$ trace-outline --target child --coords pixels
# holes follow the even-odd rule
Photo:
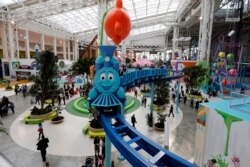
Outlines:
[[[41,123],[38,124],[38,129],[39,135],[38,140],[40,140],[40,138],[43,134],[44,136],[43,132],[43,128]]]
[[[9,102],[9,107],[14,115],[15,112],[14,109],[15,107],[13,103],[14,102]]]

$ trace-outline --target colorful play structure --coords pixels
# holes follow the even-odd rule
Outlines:
[[[212,90],[216,90],[220,93],[218,93],[219,97],[226,99],[230,99],[231,97],[231,92],[234,92],[241,88],[245,87],[245,89],[248,85],[244,83],[244,80],[246,63],[241,63],[243,62],[242,58],[243,52],[244,47],[247,47],[243,44],[237,43],[230,43],[224,42],[224,36],[221,36],[218,41],[218,43],[214,58],[213,59],[211,66],[211,81],[212,81],[210,85],[208,85],[208,88]],[[237,49],[238,53],[235,53],[236,47]]]
[[[103,39],[101,35],[99,49],[100,51],[99,56],[96,60],[95,67],[96,69],[94,79],[94,84],[88,95],[88,99],[90,107],[94,107],[100,114],[100,118],[102,126],[104,129],[106,134],[105,147],[105,166],[111,166],[111,142],[128,162],[133,166],[149,167],[152,166],[190,167],[194,165],[158,145],[133,128],[124,118],[124,105],[126,100],[125,93],[126,90],[140,84],[147,83],[153,83],[157,80],[166,80],[177,79],[183,77],[183,73],[176,73],[172,72],[171,75],[168,69],[164,68],[148,68],[140,70],[136,70],[126,73],[122,76],[119,76],[119,62],[113,57],[116,47],[108,45],[103,45]],[[129,34],[131,25],[129,16],[123,8],[122,0],[116,0],[115,7],[109,10],[104,14],[102,23],[104,24],[106,33],[117,46]],[[141,153],[142,149],[151,156],[151,158],[147,158]]]

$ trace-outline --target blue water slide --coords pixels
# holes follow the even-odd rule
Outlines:
[[[151,140],[146,137],[126,122],[122,115],[118,114],[110,115],[110,113],[101,113],[100,118],[101,122],[106,134],[113,144],[117,149],[127,160],[132,166],[139,167],[153,167],[157,166],[162,167],[166,166],[169,167],[194,167],[194,165],[178,156],[166,150],[160,146],[156,144]],[[143,150],[151,156],[146,157],[142,154]],[[110,124],[111,119],[115,120],[115,124]]]

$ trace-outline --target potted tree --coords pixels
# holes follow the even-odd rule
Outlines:
[[[41,107],[40,109],[32,110],[30,117],[31,118],[35,118],[48,119],[48,117],[52,111],[50,107],[45,107],[45,101],[48,99],[53,99],[58,96],[58,87],[56,79],[55,79],[57,75],[57,58],[54,54],[53,52],[47,50],[42,52],[38,55],[38,56],[37,60],[41,67],[38,74],[37,75],[32,77],[34,84],[31,86],[30,93],[33,96],[38,96],[40,97]]]
[[[55,110],[56,113],[54,114],[56,114],[54,118],[51,119],[52,123],[56,124],[59,123],[63,122],[64,118],[64,117],[58,114],[62,114],[61,113],[62,108],[58,105]]]
[[[156,86],[155,93],[156,91],[156,97],[153,102],[154,106],[154,110],[157,111],[162,111],[166,109],[166,106],[169,102],[169,82],[167,82],[169,81],[159,80],[155,82]]]
[[[153,112],[150,112],[150,113],[146,115],[147,121],[147,125],[149,126],[149,130],[152,130],[153,128],[154,123]]]
[[[201,64],[198,65],[184,68],[183,71],[186,77],[187,81],[187,87],[189,87],[191,88],[190,93],[193,97],[194,98],[201,98],[201,93],[199,91],[205,80],[206,80],[207,76],[208,69]]]
[[[163,114],[163,112],[159,112],[157,113],[158,117],[158,121],[155,125],[155,129],[160,131],[164,131],[164,124],[166,117],[167,114]]]
[[[12,89],[12,87],[10,85],[10,80],[6,80],[6,86],[5,90],[7,91],[11,91]]]

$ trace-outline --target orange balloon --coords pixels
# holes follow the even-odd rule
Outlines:
[[[110,10],[107,14],[104,21],[104,28],[106,33],[108,37],[112,39],[113,42],[117,45],[124,39],[129,35],[131,27],[131,23],[130,18],[126,11],[122,8],[123,4],[122,5],[122,0],[116,0],[116,7]]]

